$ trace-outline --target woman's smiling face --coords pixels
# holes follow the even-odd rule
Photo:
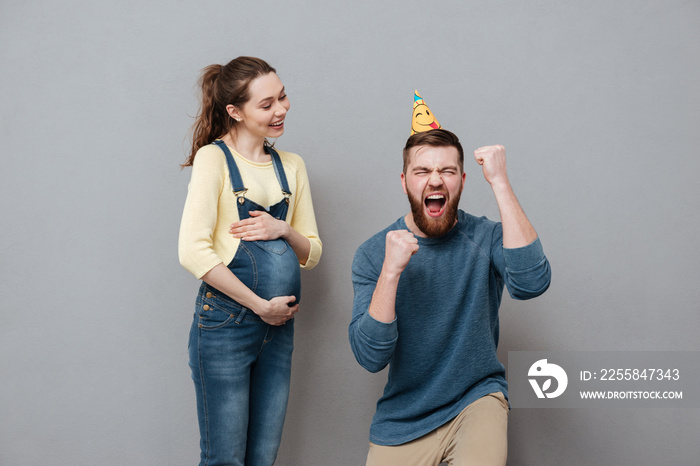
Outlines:
[[[272,72],[266,75],[260,76],[251,82],[249,88],[250,98],[242,107],[234,110],[234,117],[240,120],[239,130],[244,130],[255,136],[265,138],[276,138],[284,134],[284,122],[286,114],[290,107],[290,103],[282,83],[276,73]]]

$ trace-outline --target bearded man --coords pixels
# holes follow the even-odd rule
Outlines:
[[[499,336],[498,310],[505,285],[513,299],[529,299],[541,294],[549,287],[551,272],[538,237],[512,190],[506,171],[505,150],[502,146],[481,147],[473,153],[494,193],[500,211],[501,223],[468,214],[458,208],[465,181],[463,149],[456,135],[444,129],[432,129],[410,136],[403,151],[404,163],[401,181],[412,211],[365,242],[356,252],[352,269],[354,292],[353,316],[349,329],[351,347],[358,362],[369,371],[376,372],[389,365],[388,379],[370,428],[370,446],[366,465],[372,466],[416,466],[437,465],[443,461],[452,464],[505,465],[507,455],[507,421],[509,409],[504,367],[497,358],[496,352]]]

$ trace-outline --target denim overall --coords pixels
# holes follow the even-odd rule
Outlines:
[[[281,439],[289,392],[294,328],[292,319],[280,326],[269,326],[254,313],[215,288],[203,282],[196,300],[196,308],[189,341],[190,365],[195,386],[200,430],[201,466],[226,465],[273,465]],[[300,270],[297,256],[289,244],[282,238],[268,241],[241,241],[237,251],[228,267],[242,282],[263,299],[294,295],[298,303],[300,296]],[[270,148],[266,148],[272,159],[274,169],[281,187],[282,200],[266,209],[245,197],[246,189],[232,154],[222,140],[215,141],[225,154],[240,220],[250,218],[249,212],[256,210],[266,211],[277,219],[285,221],[291,194],[279,155]]]

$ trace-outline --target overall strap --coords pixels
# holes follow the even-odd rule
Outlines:
[[[225,155],[232,187],[234,194],[239,198],[239,202],[244,198],[247,188],[245,188],[239,171],[231,153],[226,144],[221,140],[215,140],[214,143],[223,151]]]
[[[271,156],[273,163],[274,170],[281,187],[286,203],[289,204],[289,199],[291,196],[291,192],[289,188],[283,165],[280,157],[274,149],[270,147],[265,147],[265,149]]]

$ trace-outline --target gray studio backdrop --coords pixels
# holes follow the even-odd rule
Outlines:
[[[368,374],[354,362],[347,339],[352,297],[349,265],[359,243],[408,211],[400,185],[401,149],[408,134],[414,88],[419,90],[444,126],[458,133],[467,151],[486,144],[505,144],[511,183],[540,236],[554,271],[551,289],[539,299],[522,303],[505,299],[501,309],[501,361],[514,350],[700,350],[699,276],[700,173],[700,2],[671,0],[373,2],[269,1],[7,1],[0,2],[1,189],[0,465],[191,465],[197,462],[198,446],[194,393],[187,365],[187,337],[198,282],[177,263],[177,234],[190,171],[178,168],[187,152],[187,133],[197,109],[195,82],[201,67],[245,54],[263,57],[278,69],[292,102],[285,133],[276,146],[301,154],[307,163],[324,250],[321,265],[303,274],[304,304],[298,316],[291,399],[278,465],[364,465],[369,425],[387,373]],[[514,409],[510,415],[509,465],[685,465],[698,464],[700,417],[697,409]],[[477,165],[469,158],[462,209],[498,219],[497,207]]]

